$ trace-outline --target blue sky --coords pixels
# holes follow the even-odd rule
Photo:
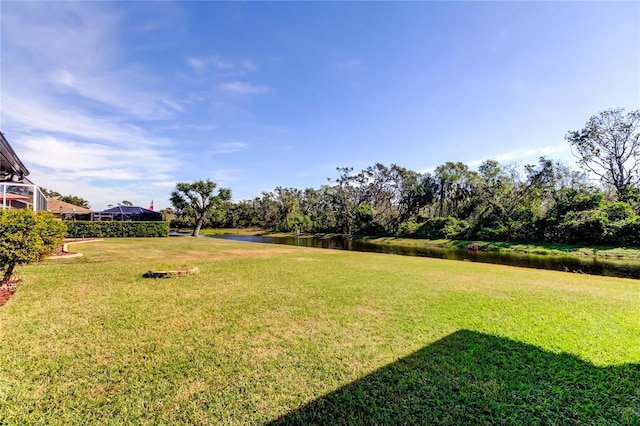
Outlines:
[[[154,199],[156,208],[169,207],[168,196],[177,183],[209,178],[232,190],[234,200],[253,198],[276,187],[319,187],[336,176],[335,167],[351,166],[358,170],[379,162],[426,172],[447,161],[461,161],[473,167],[490,157],[505,163],[534,164],[540,156],[573,161],[564,134],[583,127],[590,116],[610,107],[640,108],[640,2],[98,2],[0,2],[0,127],[29,170],[31,180],[44,187],[88,199],[95,210],[126,200],[145,206]]]

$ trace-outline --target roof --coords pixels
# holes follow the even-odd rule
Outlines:
[[[52,198],[47,198],[47,210],[53,213],[69,213],[74,212],[77,214],[87,214],[92,212],[90,209]]]
[[[136,206],[117,206],[103,211],[100,213],[114,213],[135,214],[160,214],[160,213],[144,208]]]
[[[10,193],[6,192],[8,193],[0,193],[0,200],[4,198],[7,200],[31,200],[31,197],[17,194]]]
[[[29,172],[10,145],[5,136],[4,133],[0,132],[0,180],[3,175],[10,177],[13,176],[23,177],[29,175]]]
[[[110,216],[112,220],[140,220],[155,221],[162,220],[162,214],[149,209],[135,206],[117,206],[93,215],[100,216],[104,215],[108,217]]]

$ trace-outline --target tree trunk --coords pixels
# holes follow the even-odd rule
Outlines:
[[[203,224],[204,218],[205,217],[201,217],[197,219],[195,228],[192,234],[193,237],[198,237],[199,235],[200,230]]]
[[[15,268],[15,264],[9,264],[2,279],[2,284],[5,284],[9,283],[14,269]]]

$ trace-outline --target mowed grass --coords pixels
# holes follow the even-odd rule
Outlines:
[[[23,280],[14,296],[0,311],[0,424],[423,424],[640,424],[640,281],[474,263],[185,237],[161,239],[116,239],[70,246],[85,256],[67,260],[53,260],[19,269]],[[200,274],[171,279],[142,279],[148,269],[175,269],[198,266]]]

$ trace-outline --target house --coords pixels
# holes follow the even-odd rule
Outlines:
[[[28,179],[29,172],[10,145],[5,136],[4,133],[0,132],[0,205],[2,209],[17,209],[30,208],[34,211],[47,210],[47,200],[38,186]]]
[[[65,220],[91,220],[92,210],[66,202],[52,198],[47,198],[47,210],[52,213],[56,217]]]
[[[104,220],[127,221],[162,221],[163,218],[161,213],[148,209],[136,206],[128,206],[120,205],[103,211],[101,212],[92,214],[92,220]]]

